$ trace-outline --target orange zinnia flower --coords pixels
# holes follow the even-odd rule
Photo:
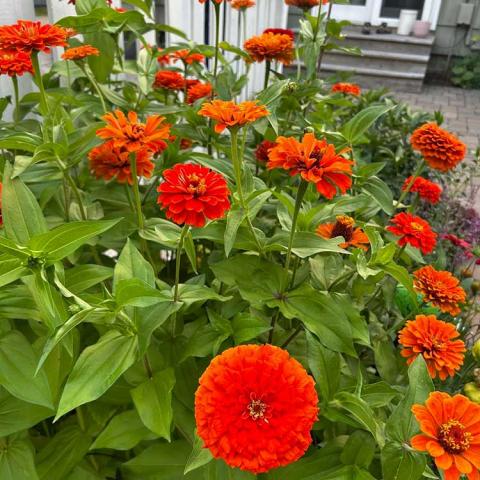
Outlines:
[[[225,178],[220,174],[200,165],[190,164],[176,164],[172,169],[164,170],[163,175],[164,180],[156,190],[160,192],[157,202],[166,212],[167,217],[180,225],[184,224],[202,228],[208,220],[220,219],[230,207],[229,197],[230,193]]]
[[[249,8],[255,6],[256,4],[255,0],[230,0],[232,8],[234,8],[238,10]]]
[[[400,331],[398,336],[399,342],[403,347],[401,355],[406,358],[409,365],[416,359],[418,355],[422,355],[427,365],[429,373],[432,378],[436,378],[437,374],[441,380],[445,380],[449,376],[454,376],[456,371],[459,370],[464,360],[465,345],[463,341],[456,338],[461,335],[457,330],[454,325],[437,319],[435,315],[417,315],[415,321],[408,321],[405,327]]]
[[[212,92],[212,85],[209,83],[202,83],[200,82],[188,88],[187,93],[187,103],[191,104],[200,99],[211,96]]]
[[[253,37],[245,41],[244,48],[256,62],[270,61],[278,61],[288,66],[292,61],[294,57],[294,43],[292,37],[287,34],[277,34],[270,32],[268,32],[261,35]]]
[[[123,147],[117,149],[114,145],[114,141],[111,140],[91,149],[88,155],[90,168],[94,173],[97,178],[102,178],[107,181],[114,178],[120,183],[124,183],[128,182],[131,185],[133,181],[130,164],[130,152]],[[154,165],[151,159],[151,152],[144,149],[136,152],[136,161],[137,175],[150,178],[154,169]]]
[[[200,115],[211,118],[217,122],[215,126],[215,130],[218,134],[222,132],[227,128],[234,128],[243,126],[254,122],[260,118],[269,115],[269,112],[264,105],[259,105],[254,101],[247,101],[237,104],[233,101],[213,100],[213,101],[204,103],[198,113]]]
[[[464,290],[460,285],[459,280],[447,271],[437,271],[431,266],[425,266],[414,272],[414,288],[423,295],[424,302],[430,303],[441,310],[442,312],[449,313],[453,316],[458,315],[461,311],[458,305],[465,302],[466,298],[466,294]]]
[[[62,55],[63,60],[80,60],[86,57],[94,55],[99,57],[100,52],[98,49],[90,45],[85,45],[81,46],[67,49]]]
[[[27,72],[33,74],[33,68],[30,55],[24,52],[16,50],[0,50],[0,74],[4,75],[15,76],[21,76]]]
[[[50,53],[50,47],[59,46],[67,46],[67,40],[74,32],[70,29],[66,29],[55,25],[45,24],[24,20],[19,20],[16,24],[3,26],[0,26],[0,49],[12,50],[19,50],[29,54],[33,51],[42,51],[46,53]]]
[[[467,146],[454,135],[444,130],[434,123],[427,123],[415,130],[412,135],[410,141],[413,148],[421,152],[427,164],[432,168],[445,172],[452,169],[465,158]]]
[[[158,53],[157,62],[162,66],[169,65],[171,62],[171,55],[168,53],[164,54],[162,49],[158,49]]]
[[[432,230],[428,222],[419,217],[405,212],[395,215],[390,221],[395,225],[391,226],[387,226],[386,229],[396,235],[401,237],[398,241],[399,246],[403,246],[409,244],[412,246],[421,250],[424,255],[432,252],[436,245],[437,234]]]
[[[310,430],[318,415],[318,400],[313,380],[298,361],[291,357],[287,351],[268,344],[264,345],[243,345],[228,349],[213,359],[201,377],[195,396],[195,415],[198,434],[215,458],[222,458],[228,465],[252,472],[256,474],[294,462],[304,454],[311,442]]]
[[[292,176],[298,174],[306,181],[316,184],[317,191],[328,199],[333,199],[338,190],[343,194],[352,186],[352,161],[341,156],[346,150],[336,153],[334,145],[328,143],[324,140],[317,140],[312,132],[305,134],[301,143],[293,137],[277,137],[277,146],[270,150],[269,155],[268,169],[282,168],[290,172]]]
[[[128,152],[136,152],[140,150],[146,149],[154,153],[162,152],[167,146],[165,141],[169,139],[170,133],[170,125],[164,122],[165,118],[158,115],[154,115],[147,117],[146,122],[142,123],[138,121],[137,113],[130,111],[127,118],[121,110],[115,110],[117,111],[108,113],[102,117],[107,124],[106,126],[97,130],[96,135],[105,140],[113,139],[115,148],[120,148],[124,147]]]
[[[361,94],[361,90],[359,86],[356,84],[339,82],[334,84],[331,89],[332,94],[333,93],[340,93],[349,94],[354,96],[358,96]]]
[[[169,90],[183,90],[185,86],[185,78],[179,73],[174,71],[168,70],[161,70],[156,73],[154,82],[152,87],[159,89],[161,88]]]
[[[295,6],[304,9],[310,9],[315,6],[317,6],[320,4],[320,0],[285,0],[286,5]],[[322,0],[322,4],[324,5],[328,3],[328,0]]]
[[[331,239],[337,237],[344,237],[345,242],[339,244],[341,248],[356,247],[364,250],[368,250],[369,241],[368,237],[360,227],[354,228],[355,222],[353,218],[345,215],[336,216],[336,223],[327,223],[319,225],[316,230],[316,233],[320,236],[326,239]]]
[[[433,204],[435,204],[439,202],[442,192],[442,188],[441,186],[422,177],[416,177],[409,191],[413,193],[418,193],[419,197]],[[402,190],[405,191],[408,187],[412,181],[412,175],[405,180]]]
[[[189,65],[202,62],[205,60],[205,56],[199,53],[192,53],[191,50],[185,49],[175,51],[172,55],[174,63],[179,60]]]
[[[424,405],[413,405],[412,411],[420,426],[422,433],[413,437],[411,441],[412,447],[420,451],[427,451],[433,458],[437,467],[444,472],[444,480],[459,480],[464,474],[470,480],[480,480],[480,405],[470,401],[467,397],[458,394],[453,397],[443,392],[432,392]]]

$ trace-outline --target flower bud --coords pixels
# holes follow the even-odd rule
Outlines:
[[[472,281],[471,289],[473,294],[476,295],[480,292],[480,282],[478,281],[474,281],[473,283]]]
[[[473,402],[478,403],[480,404],[480,389],[474,382],[470,382],[464,386],[464,392],[469,399]]]
[[[480,362],[480,340],[477,340],[472,349],[472,353],[474,357],[477,362]]]
[[[471,278],[473,275],[473,271],[470,269],[466,268],[461,271],[461,276],[465,278]]]

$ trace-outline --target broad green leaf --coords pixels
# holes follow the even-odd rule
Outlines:
[[[241,208],[235,206],[230,209],[227,215],[224,242],[225,255],[228,257],[234,245],[238,229],[246,217],[246,212]]]
[[[412,404],[423,404],[434,389],[433,383],[429,374],[423,357],[419,355],[408,369],[409,385],[406,395],[400,402],[390,416],[386,424],[386,433],[392,439],[402,443],[410,441],[411,437],[417,433],[419,429],[416,421],[411,411]]]
[[[146,427],[156,434],[170,441],[170,432],[173,415],[172,404],[172,391],[175,384],[175,377],[173,369],[167,369],[152,375],[154,376],[130,391],[131,395],[137,411],[142,421]]]
[[[212,300],[224,302],[230,299],[230,297],[226,297],[218,294],[210,288],[202,285],[186,284],[179,284],[179,301],[183,302],[187,306],[196,303],[203,303],[208,300]]]
[[[376,444],[374,438],[366,432],[359,430],[352,433],[349,437],[344,447],[341,457],[342,462],[347,465],[354,465],[368,469],[374,457],[376,449]]]
[[[101,337],[97,343],[88,347],[83,350],[67,380],[58,408],[55,421],[68,412],[79,406],[97,399],[105,393],[115,382],[136,360],[137,348],[137,336],[125,336],[116,331],[112,330]]]
[[[129,450],[135,447],[139,442],[152,436],[151,432],[143,424],[138,414],[135,410],[128,410],[113,417],[109,423],[96,439],[90,450],[106,448],[117,450]]]
[[[363,135],[378,118],[393,108],[395,106],[377,105],[372,105],[359,112],[348,122],[343,126],[340,132],[345,138],[349,144],[357,144]]]
[[[99,30],[84,35],[84,42],[93,46],[100,50],[100,55],[96,56],[89,56],[87,59],[88,66],[97,81],[101,83],[107,83],[108,80],[113,68],[115,52],[117,47],[115,41],[110,34],[104,32],[99,29]]]
[[[322,401],[327,402],[333,399],[339,388],[341,372],[341,355],[337,352],[325,348],[315,336],[306,331],[307,347],[307,355],[308,365],[316,381],[321,393],[320,397]]]
[[[75,252],[81,246],[86,243],[91,239],[110,229],[120,221],[118,220],[107,220],[105,221],[84,221],[67,223],[55,228],[49,232],[34,236],[30,241],[28,245],[32,251],[43,254],[47,263],[52,264]]]
[[[161,303],[170,302],[171,298],[167,292],[163,292],[151,287],[143,281],[136,278],[132,278],[128,280],[121,280],[116,286],[115,297],[118,308],[122,308],[128,305],[138,307],[149,307]]]
[[[405,287],[410,294],[412,301],[416,303],[417,298],[417,294],[413,287],[413,280],[411,276],[406,268],[393,262],[387,264],[382,266],[382,269],[390,275],[396,280],[404,287]]]
[[[53,400],[46,374],[42,369],[36,376],[35,374],[36,366],[38,362],[38,358],[27,339],[18,331],[11,331],[0,338],[0,384],[14,396],[24,401],[49,408],[53,408]]]
[[[2,236],[0,236],[0,251],[10,256],[8,261],[12,261],[11,257],[15,257],[17,260],[17,264],[10,264],[12,269],[17,269],[19,265],[18,260],[27,260],[30,255],[29,250],[23,247],[16,245],[16,243],[9,239]],[[5,267],[1,270],[6,272],[4,273],[8,275],[8,266]]]
[[[0,287],[7,285],[30,273],[29,269],[22,265],[22,262],[18,259],[9,259],[0,262]]]
[[[203,440],[199,438],[195,430],[195,438],[192,450],[187,460],[185,467],[184,473],[186,474],[196,469],[205,465],[211,461],[213,457],[209,449],[203,447]]]
[[[387,215],[391,215],[394,213],[393,200],[393,196],[392,192],[388,186],[384,181],[377,177],[370,177],[366,182],[362,184],[362,191],[367,194],[376,201],[383,210]]]
[[[18,436],[13,436],[0,439],[0,478],[3,480],[39,480],[35,467],[34,458],[34,449],[29,441]]]
[[[384,480],[418,480],[422,478],[427,462],[425,455],[413,451],[402,445],[392,442],[385,446],[381,453],[382,471]]]
[[[78,426],[70,425],[59,431],[39,452],[36,458],[37,468],[40,480],[64,480],[68,474],[83,458],[87,453],[92,441],[91,437],[81,430]]]
[[[31,237],[47,232],[47,225],[40,207],[36,199],[33,194],[19,178],[11,179],[12,168],[8,162],[6,162],[4,171],[2,197],[2,213],[5,231],[8,238],[22,245],[26,245]]]
[[[112,268],[100,265],[90,265],[86,264],[84,265],[79,265],[65,271],[65,285],[68,290],[75,294],[81,293],[95,285],[108,279],[114,274]]]
[[[236,345],[243,343],[256,338],[263,333],[268,332],[271,328],[270,324],[266,323],[265,321],[255,317],[248,313],[236,315],[232,322],[233,333],[233,337]]]

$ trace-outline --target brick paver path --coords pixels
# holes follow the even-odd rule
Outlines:
[[[442,112],[445,118],[444,127],[457,134],[468,146],[470,150],[475,150],[480,144],[480,90],[468,90],[452,87],[425,85],[421,93],[395,93],[395,98],[404,101],[412,106],[412,108],[429,112],[433,112],[438,110]]]

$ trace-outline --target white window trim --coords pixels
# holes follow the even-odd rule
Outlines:
[[[425,21],[429,21],[431,24],[431,30],[435,30],[437,25],[441,6],[442,0],[425,0],[422,14],[421,19]],[[374,0],[371,23],[374,25],[378,25],[385,21],[389,26],[394,27],[398,27],[399,20],[390,18],[382,17],[380,15],[382,4],[382,0]]]

